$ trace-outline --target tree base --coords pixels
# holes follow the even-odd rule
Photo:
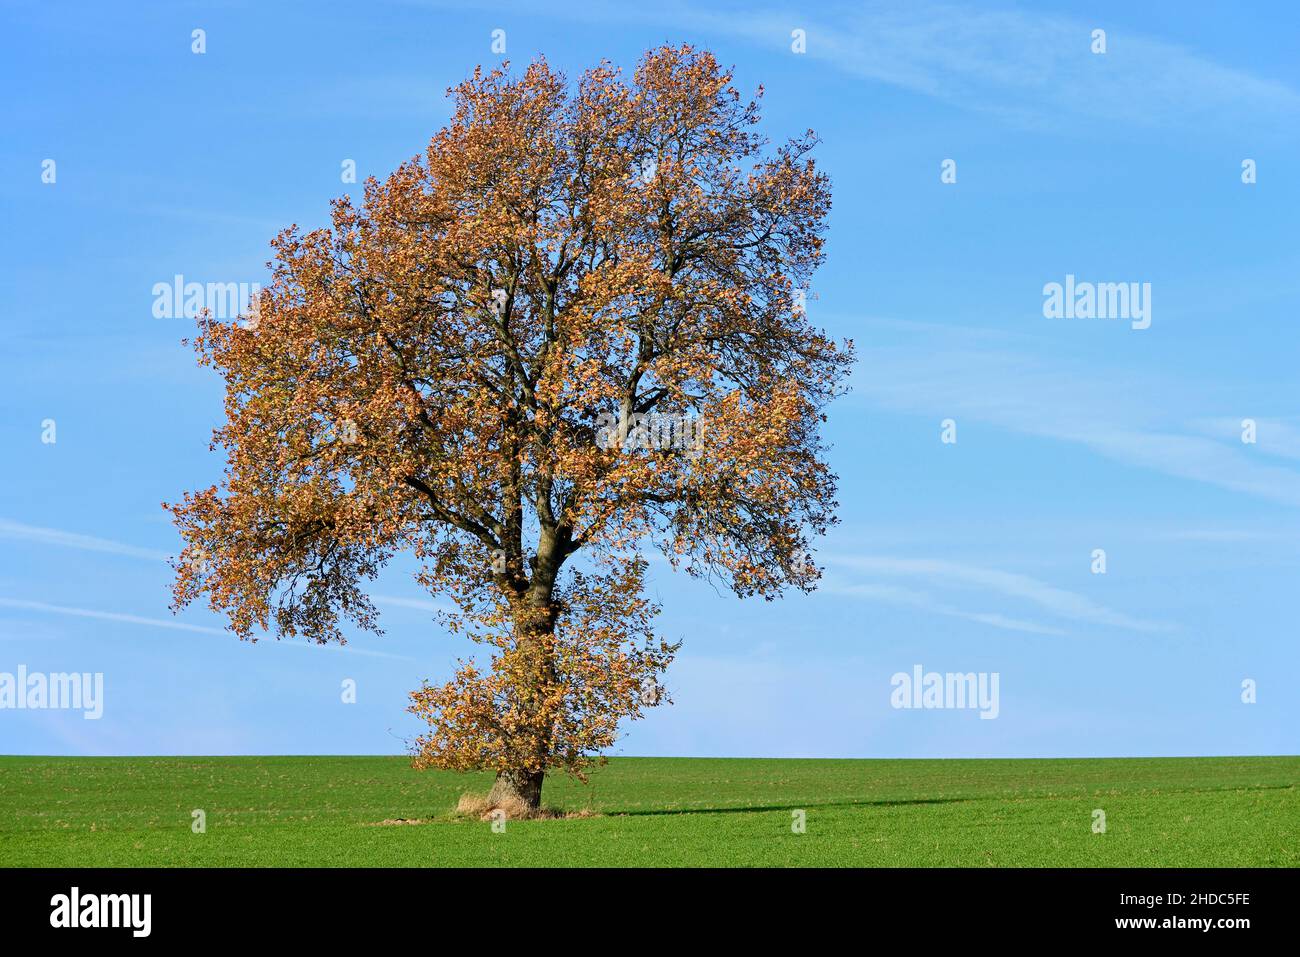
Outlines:
[[[544,772],[499,772],[491,790],[487,796],[485,812],[490,813],[495,810],[504,811],[508,819],[520,819],[539,815],[541,808],[541,794],[544,777]]]

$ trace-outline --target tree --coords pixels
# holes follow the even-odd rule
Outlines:
[[[852,362],[852,342],[834,343],[810,325],[802,305],[810,275],[821,261],[830,186],[809,155],[816,141],[811,131],[771,151],[757,133],[758,99],[746,102],[710,53],[683,46],[649,51],[629,81],[607,63],[587,71],[573,88],[541,59],[516,78],[507,67],[473,76],[454,90],[455,115],[424,151],[382,182],[368,180],[363,204],[335,200],[330,229],[282,231],[273,243],[272,278],[248,322],[201,321],[195,351],[226,380],[225,422],[213,437],[229,453],[224,482],[169,505],[186,545],[176,564],[175,607],[201,596],[245,639],[259,629],[341,643],[343,623],[379,631],[364,585],[399,551],[417,556],[422,586],[453,601],[445,626],[486,644],[491,662],[464,660],[450,681],[414,691],[409,709],[430,724],[415,746],[415,765],[496,771],[494,798],[512,797],[535,810],[548,768],[578,773],[614,740],[619,723],[666,699],[658,679],[677,649],[652,633],[656,607],[644,596],[645,547],[659,548],[673,567],[770,600],[786,586],[812,590],[820,572],[807,556],[810,539],[833,524],[835,477],[824,462],[819,427]]]

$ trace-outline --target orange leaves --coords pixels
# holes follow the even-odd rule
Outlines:
[[[453,769],[538,770],[557,768],[580,774],[590,756],[614,744],[620,720],[640,718],[643,709],[667,701],[657,681],[677,649],[654,638],[650,625],[658,609],[641,596],[645,563],[630,559],[605,574],[576,574],[553,595],[558,614],[552,625],[543,614],[514,609],[509,634],[500,634],[495,618],[489,626],[494,652],[488,672],[464,661],[452,680],[441,686],[427,685],[412,693],[410,711],[427,721],[431,730],[416,741],[415,766]]]
[[[810,539],[833,523],[835,479],[823,460],[819,423],[852,363],[852,344],[831,342],[807,320],[802,295],[821,260],[830,184],[811,162],[812,134],[770,151],[757,131],[758,99],[746,99],[710,53],[685,46],[649,50],[631,76],[602,63],[571,84],[540,59],[521,72],[479,71],[456,88],[453,118],[418,155],[383,181],[367,180],[362,201],[335,200],[328,229],[280,232],[255,329],[202,321],[194,348],[226,381],[225,423],[213,436],[230,457],[223,483],[171,507],[187,548],[174,585],[178,606],[203,596],[244,637],[262,630],[340,641],[347,627],[376,628],[364,586],[396,551],[410,551],[423,566],[417,581],[461,608],[444,623],[495,652],[490,670],[466,663],[448,683],[416,692],[411,707],[431,722],[419,760],[444,767],[569,767],[611,743],[620,720],[636,716],[673,650],[653,639],[639,564],[627,558],[651,542],[693,574],[716,576],[742,595],[774,596],[784,587],[812,588],[817,570],[802,559]],[[700,441],[685,447],[640,439],[640,422],[698,422]],[[588,554],[596,571],[574,572],[571,561]]]

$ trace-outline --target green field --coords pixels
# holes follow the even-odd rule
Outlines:
[[[619,758],[593,773],[589,786],[562,777],[547,780],[544,804],[591,816],[510,823],[498,834],[486,823],[454,816],[455,800],[466,791],[487,791],[489,777],[413,771],[401,757],[277,757],[63,758],[0,757],[0,866],[368,866],[796,865],[861,866],[1297,866],[1300,854],[1300,757],[1065,760],[792,760]],[[191,832],[192,810],[206,811],[206,834]],[[1106,833],[1092,833],[1094,808],[1106,811]],[[794,810],[806,813],[806,833],[792,833]],[[420,824],[380,824],[403,818]]]

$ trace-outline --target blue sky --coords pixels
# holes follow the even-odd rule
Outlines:
[[[1294,4],[1043,4],[788,6],[581,5],[577,12],[549,15],[530,5],[247,3],[5,5],[0,252],[7,306],[0,328],[0,670],[103,672],[105,713],[0,710],[0,754],[401,753],[419,727],[402,709],[421,678],[442,678],[467,647],[435,625],[430,605],[400,567],[374,587],[388,633],[336,648],[234,641],[202,607],[170,615],[166,558],[178,545],[159,503],[217,480],[222,460],[206,447],[220,411],[220,387],[181,344],[192,324],[153,316],[153,285],[181,274],[195,282],[263,282],[270,236],[287,223],[323,224],[331,197],[361,189],[339,181],[342,161],[380,177],[419,151],[450,113],[443,91],[479,64],[495,64],[491,31],[505,29],[508,58],[519,64],[540,53],[573,75],[605,56],[629,67],[647,46],[686,40],[712,49],[746,88],[765,85],[765,128],[775,139],[813,127],[835,191],[826,265],[815,281],[811,316],[860,348],[852,394],[832,406],[829,430],[844,522],[818,549],[824,588],[770,604],[739,600],[655,567],[662,633],[686,643],[666,682],[676,701],[631,727],[615,754],[898,757],[1280,754],[1300,753],[1300,665],[1294,612],[1300,559],[1300,401],[1297,397],[1300,171],[1300,14]],[[935,671],[999,673],[1000,714],[891,708],[891,676],[918,664]],[[1152,324],[1044,318],[1043,287],[1070,274],[1082,281],[1151,283]],[[957,443],[941,443],[942,420],[956,421]],[[191,53],[192,30],[206,30],[206,53]],[[1106,30],[1106,53],[1091,53],[1092,30]],[[1240,441],[1244,418],[1256,420],[1257,442]],[[1096,548],[1106,549],[1107,574],[1091,573]],[[793,29],[806,30],[807,52],[791,52]],[[357,703],[340,701],[346,678],[357,681]],[[956,183],[940,182],[943,160],[956,161]],[[1257,702],[1242,703],[1243,680],[1257,681]],[[1242,183],[1244,159],[1256,161],[1257,183]],[[56,160],[56,182],[42,183],[43,160]]]

